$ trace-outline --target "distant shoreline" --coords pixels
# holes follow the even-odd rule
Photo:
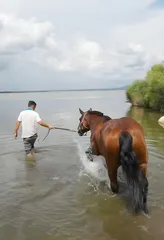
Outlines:
[[[63,90],[37,90],[31,91],[33,90],[23,91],[0,91],[0,94],[11,93],[32,93],[47,92],[61,92],[66,91],[64,92],[77,91],[105,91],[120,90],[126,90],[128,86],[124,86],[126,87],[115,88],[105,89],[75,89],[65,90],[67,89]]]

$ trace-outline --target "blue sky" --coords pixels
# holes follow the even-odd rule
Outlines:
[[[158,1],[154,1],[151,6],[151,7],[155,7],[160,8],[164,7],[164,1],[162,0],[156,0]]]
[[[43,0],[27,1],[23,0],[5,1],[0,0],[0,90],[26,90],[51,89],[102,88],[109,88],[123,86],[129,84],[136,79],[144,78],[147,70],[154,64],[159,63],[164,60],[164,1],[146,0],[85,0],[81,1],[73,0]]]

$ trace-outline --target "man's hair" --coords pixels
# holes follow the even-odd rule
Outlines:
[[[36,106],[36,102],[32,101],[29,101],[28,103],[28,107],[33,106],[37,107]]]

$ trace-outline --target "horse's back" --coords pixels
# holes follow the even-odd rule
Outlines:
[[[144,135],[142,127],[137,121],[129,117],[124,117],[117,119],[113,119],[107,122],[102,130],[101,135],[102,141],[104,144],[105,149],[111,154],[115,154],[118,155],[119,153],[120,145],[120,141],[119,143],[121,133],[124,131],[128,132],[131,135],[132,139],[132,147],[138,156],[139,159],[144,158],[144,162],[146,161],[147,155],[147,149],[144,137]]]
[[[118,132],[118,134],[123,131],[127,131],[139,133],[142,135],[143,135],[143,129],[142,127],[136,120],[129,117],[121,117],[123,118],[113,119],[112,119],[106,122],[103,127],[102,130],[103,134],[107,135],[106,134],[106,132],[109,136],[109,133],[113,134]]]

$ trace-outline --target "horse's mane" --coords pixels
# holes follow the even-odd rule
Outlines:
[[[104,117],[104,121],[108,121],[112,119],[108,116],[103,114],[102,112],[94,110],[95,111],[88,111],[88,113],[92,115],[103,116]]]

